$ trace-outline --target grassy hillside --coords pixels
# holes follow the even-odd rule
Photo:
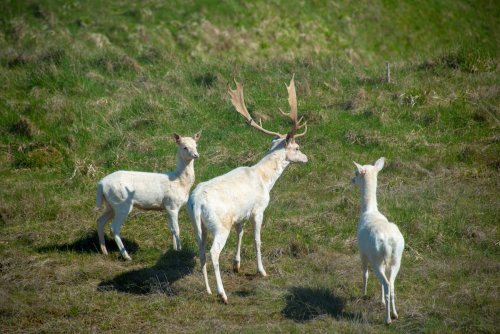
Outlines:
[[[499,56],[500,6],[494,1],[423,1],[411,4],[392,1],[233,2],[146,1],[141,5],[117,1],[1,1],[0,6],[0,273],[0,328],[2,332],[207,332],[498,332],[499,304],[500,232],[498,228],[500,181],[500,95]],[[284,133],[290,126],[277,109],[288,109],[285,84],[295,72],[299,111],[309,123],[309,133],[298,142],[310,159],[307,165],[289,167],[273,188],[262,231],[263,259],[269,278],[257,278],[251,224],[245,227],[241,274],[231,273],[236,238],[233,232],[221,256],[222,275],[230,305],[222,305],[216,297],[205,294],[192,227],[183,208],[179,217],[184,251],[175,253],[163,213],[134,211],[122,228],[122,236],[134,261],[123,262],[111,237],[107,241],[110,257],[97,252],[95,193],[97,180],[115,170],[169,171],[175,169],[173,131],[186,135],[204,130],[195,167],[197,183],[259,160],[270,146],[269,138],[248,127],[232,108],[226,92],[234,77],[244,82],[248,109],[269,128]],[[362,280],[355,236],[359,212],[359,191],[349,184],[355,168],[352,162],[371,163],[385,155],[386,166],[379,176],[379,209],[400,227],[407,244],[396,288],[400,319],[387,328],[383,323],[380,289],[372,273],[367,298],[362,297]],[[392,63],[392,83],[384,81],[384,61]],[[208,265],[210,283],[215,287],[212,265]]]

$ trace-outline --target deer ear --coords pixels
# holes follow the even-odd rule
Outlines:
[[[180,135],[179,135],[176,133],[174,133],[173,137],[175,141],[177,144],[179,143],[181,138]]]
[[[382,157],[380,158],[376,161],[374,166],[376,167],[378,171],[382,170],[383,166],[384,168],[385,159],[386,158]]]
[[[202,130],[200,130],[200,131],[193,135],[192,138],[196,141],[198,141],[199,140],[201,136]]]
[[[363,170],[363,166],[359,164],[354,161],[353,162],[357,168],[359,173],[362,174]]]

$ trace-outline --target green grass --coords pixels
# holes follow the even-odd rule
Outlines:
[[[3,1],[0,5],[0,256],[0,327],[2,332],[314,332],[498,332],[499,304],[500,232],[498,228],[500,149],[499,6],[493,1],[424,1],[416,3],[389,1],[284,2],[148,1],[139,5],[118,1]],[[273,189],[262,232],[263,261],[269,278],[257,278],[251,225],[245,227],[241,275],[231,271],[236,240],[233,232],[221,256],[222,277],[231,303],[227,306],[205,294],[193,232],[184,208],[179,216],[184,251],[175,253],[163,213],[133,211],[121,232],[133,261],[123,262],[111,237],[107,241],[110,257],[97,252],[95,186],[101,177],[116,170],[169,171],[175,168],[173,133],[190,134],[204,130],[198,148],[201,158],[195,164],[197,183],[258,161],[270,146],[269,138],[249,128],[232,107],[226,92],[234,77],[244,82],[248,109],[272,130],[286,132],[290,124],[277,111],[287,107],[285,84],[295,74],[300,114],[309,122],[309,133],[298,141],[310,163],[288,168]],[[384,326],[379,285],[371,274],[368,297],[362,297],[360,267],[355,236],[359,212],[359,191],[349,183],[354,170],[352,162],[371,163],[383,155],[388,162],[379,177],[379,209],[400,227],[407,245],[396,287],[399,320],[388,327]],[[384,61],[391,62],[392,83],[384,82]],[[209,264],[209,279],[215,292],[215,277]]]

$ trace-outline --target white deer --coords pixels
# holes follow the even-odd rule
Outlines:
[[[300,134],[295,133],[306,124],[299,125],[302,121],[297,119],[297,105],[294,78],[287,87],[289,95],[288,99],[291,109],[290,114],[282,113],[290,117],[293,122],[292,130],[286,135],[266,130],[252,119],[244,103],[243,86],[235,81],[237,86],[236,90],[229,90],[231,101],[236,110],[245,118],[249,125],[264,133],[274,137],[271,148],[263,159],[253,166],[249,167],[239,167],[223,175],[199,184],[191,194],[187,203],[188,212],[194,227],[199,247],[200,262],[203,274],[207,292],[211,294],[207,275],[205,250],[207,237],[207,229],[213,236],[213,242],[210,253],[214,268],[217,285],[217,291],[223,302],[227,304],[227,297],[223,287],[219,267],[219,257],[233,225],[238,233],[237,247],[233,267],[234,271],[238,272],[240,268],[240,253],[244,221],[249,219],[253,222],[254,234],[254,243],[256,251],[258,272],[263,276],[267,276],[262,263],[260,234],[264,211],[268,205],[270,198],[269,194],[275,183],[287,166],[292,162],[306,163],[308,159],[306,155],[301,152],[294,139],[304,135],[308,127]]]
[[[398,318],[395,303],[394,283],[400,268],[403,250],[404,250],[404,239],[396,224],[388,221],[386,217],[378,211],[376,194],[377,182],[377,175],[384,165],[385,158],[379,158],[374,165],[361,165],[355,162],[357,169],[355,176],[352,180],[355,184],[359,185],[361,189],[361,215],[358,227],[357,237],[362,266],[364,295],[367,293],[368,263],[370,263],[382,287],[382,302],[386,308],[386,323],[391,324],[391,312],[390,308],[391,304],[394,318]]]
[[[96,203],[99,208],[105,203],[105,211],[97,220],[99,242],[102,253],[107,255],[104,236],[104,225],[108,220],[113,219],[111,226],[111,232],[124,259],[131,260],[120,237],[121,227],[134,207],[143,210],[166,210],[170,230],[173,235],[173,246],[175,250],[181,250],[178,220],[178,213],[180,209],[187,201],[190,190],[195,180],[194,165],[193,160],[199,157],[197,150],[197,142],[200,138],[201,131],[190,137],[184,137],[174,134],[174,139],[177,145],[176,166],[176,172],[154,173],[130,171],[118,171],[108,175],[98,182],[97,189]]]

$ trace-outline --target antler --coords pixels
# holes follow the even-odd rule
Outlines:
[[[237,112],[241,114],[247,121],[249,125],[257,129],[266,134],[282,138],[286,137],[290,139],[295,137],[296,138],[300,137],[306,134],[307,130],[307,122],[301,123],[303,118],[298,119],[297,112],[297,101],[294,80],[294,76],[293,76],[287,89],[288,93],[288,100],[290,107],[290,112],[286,113],[280,110],[283,115],[290,117],[293,123],[291,131],[286,136],[282,134],[264,129],[261,123],[257,124],[250,115],[245,105],[243,91],[243,85],[235,80],[236,86],[236,90],[229,89],[228,93],[231,97],[231,101]],[[299,129],[304,128],[306,129],[300,134],[296,134]]]
[[[297,108],[297,102],[295,86],[294,81],[294,75],[293,75],[289,86],[285,85],[287,87],[288,95],[288,100],[290,107],[290,112],[286,113],[280,110],[283,115],[290,117],[293,122],[292,130],[286,135],[290,138],[294,137],[297,138],[302,136],[306,134],[307,130],[307,122],[300,124],[304,118],[302,116],[298,121]],[[296,134],[297,131],[305,126],[305,130],[300,134]]]
[[[261,124],[257,124],[250,115],[246,107],[244,100],[243,89],[243,85],[238,82],[234,80],[236,84],[236,90],[232,90],[230,87],[228,92],[231,97],[231,101],[237,112],[241,114],[245,118],[249,125],[266,134],[283,138],[285,136],[279,133],[270,131],[263,128]]]

